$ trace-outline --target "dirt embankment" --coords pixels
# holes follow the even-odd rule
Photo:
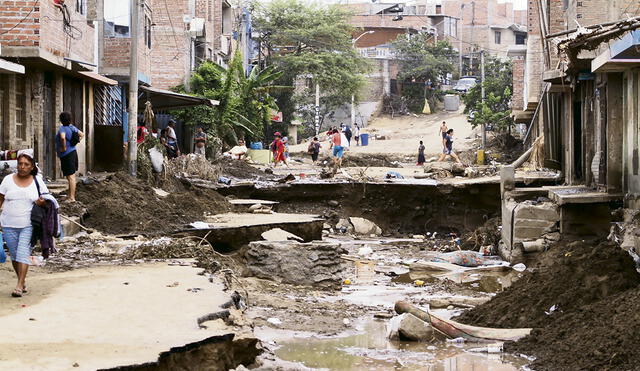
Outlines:
[[[151,234],[160,234],[173,231],[180,228],[185,224],[202,219],[204,212],[213,214],[229,211],[231,206],[224,197],[214,191],[205,189],[189,189],[179,186],[174,186],[172,192],[165,197],[158,196],[152,187],[139,179],[133,179],[123,173],[117,173],[102,180],[88,184],[78,184],[77,199],[82,206],[63,204],[63,214],[68,215],[79,215],[82,208],[87,209],[83,216],[83,221],[86,226],[110,234],[132,234],[136,233]]]
[[[507,351],[536,356],[532,368],[538,370],[637,370],[640,364],[640,353],[637,348],[640,343],[640,276],[636,271],[632,258],[617,246],[606,243],[597,245],[581,242],[574,242],[564,246],[559,245],[542,254],[532,273],[528,271],[522,279],[487,303],[461,315],[458,320],[465,323],[481,326],[500,327],[534,327],[532,334],[516,343],[507,344]]]

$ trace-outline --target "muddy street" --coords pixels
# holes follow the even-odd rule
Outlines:
[[[482,371],[640,371],[640,0],[356,0],[171,0],[0,0],[0,335],[0,370],[227,371],[369,370]]]

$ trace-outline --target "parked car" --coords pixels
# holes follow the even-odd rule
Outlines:
[[[460,93],[467,93],[469,89],[476,85],[478,81],[477,78],[473,77],[461,77],[456,84],[453,89],[454,90]]]

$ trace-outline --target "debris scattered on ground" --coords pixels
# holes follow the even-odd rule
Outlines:
[[[151,186],[141,180],[132,178],[125,173],[116,173],[101,181],[86,185],[78,185],[77,198],[80,204],[86,209],[86,213],[76,216],[81,216],[85,225],[103,232],[113,234],[136,234],[140,233],[155,234],[171,232],[181,228],[186,224],[202,219],[204,213],[216,213],[229,211],[231,206],[226,199],[214,191],[206,189],[197,189],[187,190],[180,186],[164,197],[160,198]],[[63,202],[63,213],[68,216],[70,211],[81,212],[81,209],[69,210]]]
[[[636,271],[634,262],[627,252],[610,243],[573,242],[565,245],[557,245],[540,255],[538,263],[518,281],[505,291],[496,295],[494,299],[461,315],[457,320],[471,324],[485,326],[510,327],[526,326],[535,328],[531,335],[513,344],[505,343],[506,351],[529,354],[537,358],[530,367],[537,370],[580,369],[634,369],[640,362],[640,355],[637,351],[640,335],[637,331],[640,326],[640,277]],[[548,315],[549,311],[555,306],[556,310]]]
[[[470,342],[503,341],[516,341],[530,334],[532,329],[530,328],[490,328],[467,325],[441,317],[428,310],[423,310],[405,301],[400,301],[395,303],[395,311],[399,314],[408,313],[412,314],[421,320],[429,323],[439,332],[452,339],[461,337]]]

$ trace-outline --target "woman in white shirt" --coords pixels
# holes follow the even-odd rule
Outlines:
[[[20,297],[26,292],[25,281],[28,269],[30,264],[32,227],[31,222],[31,213],[34,203],[40,206],[45,206],[45,200],[40,196],[35,182],[37,181],[40,189],[40,194],[49,193],[40,176],[36,176],[38,171],[33,158],[27,154],[20,154],[17,159],[17,173],[6,176],[0,185],[0,205],[2,209],[0,216],[0,223],[2,227],[4,239],[9,249],[13,267],[18,280],[15,290],[10,294],[14,297]]]

